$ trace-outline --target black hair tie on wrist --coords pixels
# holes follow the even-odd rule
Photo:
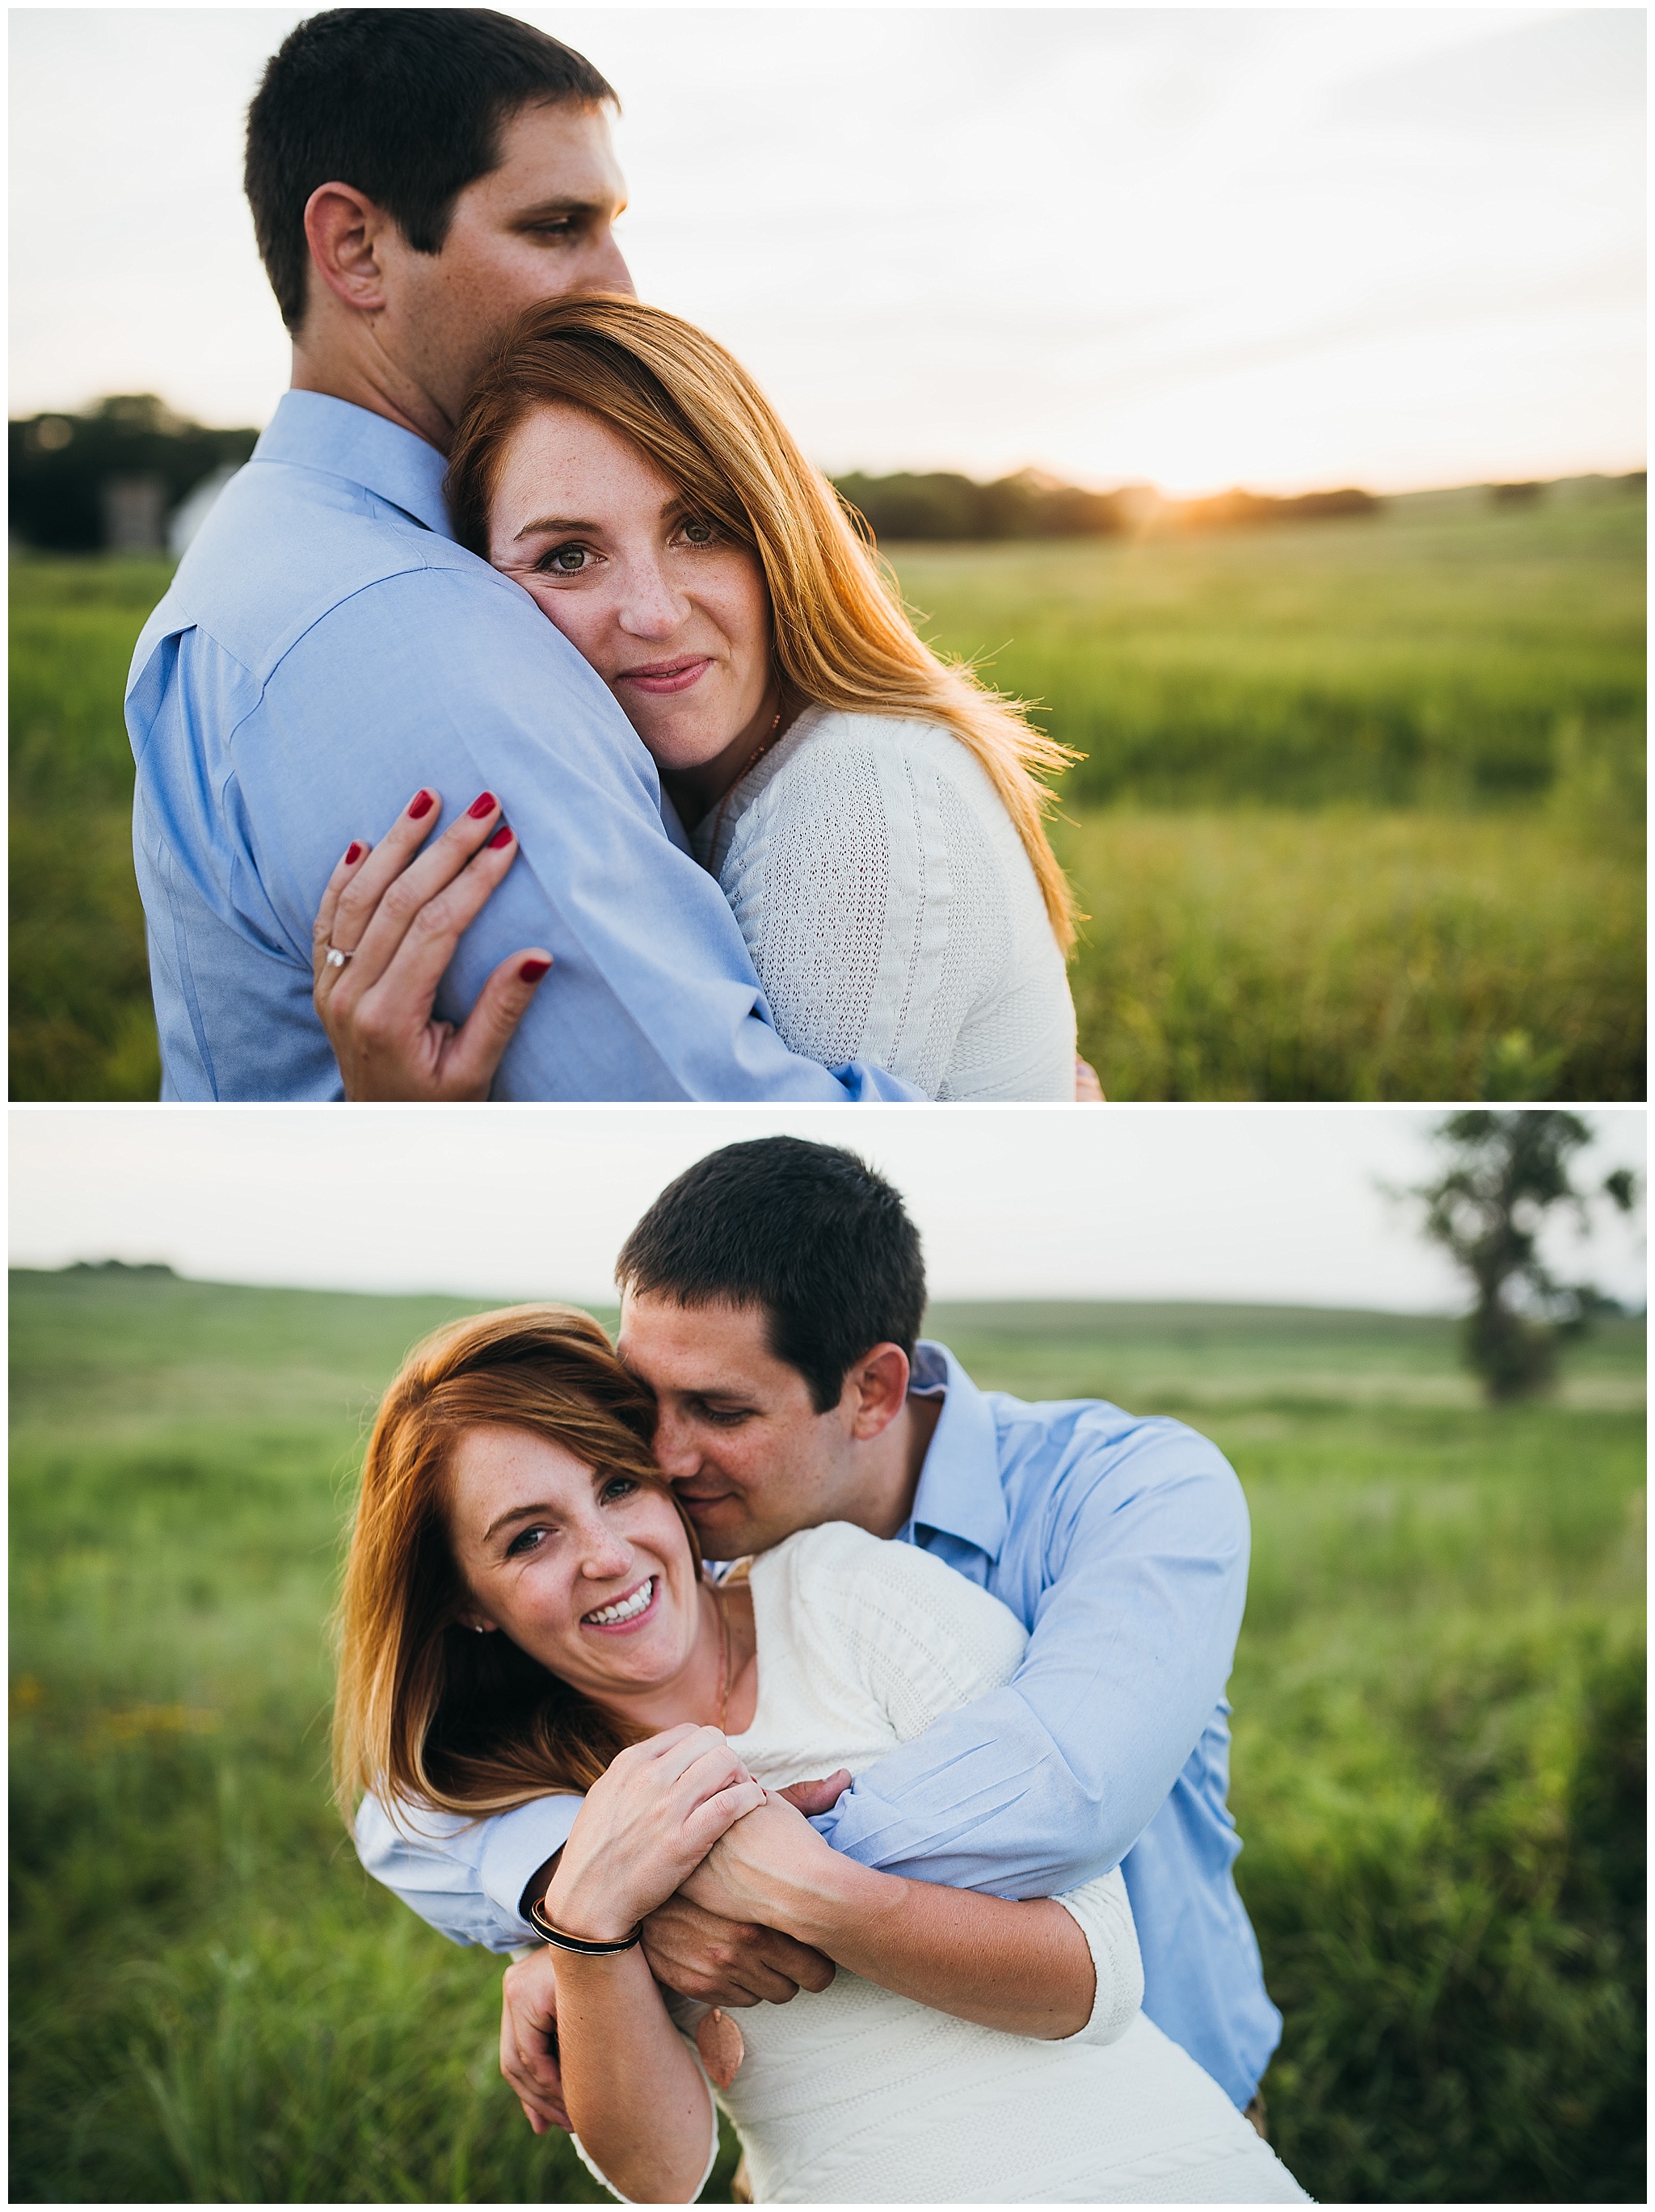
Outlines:
[[[637,1946],[642,1940],[642,1923],[638,1923],[629,1936],[618,1940],[596,1941],[575,1937],[557,1929],[546,1919],[539,1901],[531,1901],[527,1916],[536,1929],[547,1942],[569,1952],[588,1955],[608,1955],[620,1954]]]

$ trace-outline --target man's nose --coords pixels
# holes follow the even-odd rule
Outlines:
[[[587,288],[595,292],[636,296],[636,286],[621,250],[611,232],[606,232],[592,258],[587,275]]]
[[[700,1454],[688,1425],[663,1413],[658,1419],[653,1443],[654,1456],[664,1473],[672,1479],[687,1480],[699,1471]]]

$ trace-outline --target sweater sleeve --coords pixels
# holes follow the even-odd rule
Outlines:
[[[1141,2007],[1144,1984],[1141,1958],[1124,1878],[1117,1869],[1059,1896],[1056,1900],[1076,1920],[1087,1941],[1094,1965],[1096,1984],[1093,2008],[1086,2024],[1067,2041],[1108,2045],[1123,2035]]]
[[[904,744],[904,725],[873,720],[803,749],[762,793],[739,825],[721,877],[779,1032],[792,1051],[832,1066],[868,1054],[927,1097],[939,1096],[970,1011],[1004,968],[1010,944],[1003,884],[970,812],[924,746]]]

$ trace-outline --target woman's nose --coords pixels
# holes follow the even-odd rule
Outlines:
[[[622,1577],[631,1565],[633,1556],[630,1547],[624,1542],[607,1536],[593,1540],[587,1547],[581,1562],[581,1572],[584,1578],[595,1583],[611,1582]]]
[[[580,1555],[584,1562],[597,1559],[611,1561],[616,1556],[629,1556],[630,1547],[624,1534],[617,1528],[611,1516],[594,1509],[587,1514],[579,1530]]]
[[[681,626],[688,614],[688,600],[673,590],[656,563],[634,567],[628,575],[617,614],[620,628],[628,635],[654,641],[668,640]]]

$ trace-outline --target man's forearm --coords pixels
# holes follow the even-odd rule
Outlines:
[[[358,1810],[354,1828],[357,1850],[366,1870],[449,1940],[504,1953],[537,1940],[522,1911],[522,1898],[567,1837],[581,1801],[568,1795],[550,1796],[481,1822],[402,1805],[392,1815],[370,1795]]]
[[[1096,1976],[1086,1936],[1062,1906],[1049,1899],[1018,1903],[877,1873],[830,1851],[811,1852],[807,1873],[769,1871],[743,1881],[739,1898],[747,1917],[782,1930],[864,1978],[928,2006],[1001,2031],[1051,2040],[1077,2033],[1091,2016]]]
[[[812,1818],[819,1833],[843,1855],[904,1877],[1022,1899],[1058,1896],[1118,1865],[1157,1815],[1195,1755],[1192,1780],[1209,1798],[1228,1750],[1221,1705],[1245,1598],[1248,1540],[1245,1504],[1233,1472],[1211,1443],[1172,1423],[1150,1423],[1122,1460],[1118,1476],[1136,1488],[1129,1504],[1118,1503],[1115,1479],[1097,1483],[1075,1521],[1052,1585],[1044,1592],[1024,1662],[1012,1681],[940,1717],[865,1770],[831,1812]],[[1094,1416],[1108,1454],[1113,1408],[1097,1407]]]

